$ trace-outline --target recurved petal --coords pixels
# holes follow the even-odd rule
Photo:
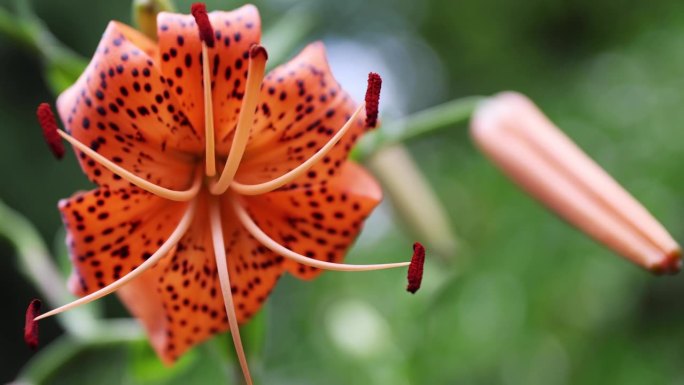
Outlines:
[[[215,34],[215,47],[208,49],[213,83],[213,96],[216,136],[220,138],[232,133],[235,127],[244,89],[248,64],[249,49],[251,45],[260,43],[261,30],[258,10],[253,5],[247,5],[230,12],[216,11],[208,14]],[[183,109],[192,123],[200,132],[204,133],[204,107],[202,77],[201,43],[197,26],[193,16],[162,12],[158,16],[158,27],[159,45],[162,71],[169,81],[173,93],[178,99]],[[218,150],[227,153],[229,145],[219,143]]]
[[[73,268],[68,287],[74,294],[82,296],[97,290],[111,283],[125,275],[145,261],[166,240],[177,225],[186,207],[186,203],[179,203],[160,198],[135,187],[113,190],[103,188],[76,194],[70,198],[60,201],[59,207],[67,232],[67,244]]]
[[[162,360],[169,365],[188,349],[218,333],[229,330],[213,251],[206,199],[202,198],[198,203],[197,212],[191,227],[179,243],[174,254],[168,257],[167,264],[153,268],[120,291],[120,296],[129,310],[142,322],[148,333],[152,344]],[[240,227],[229,205],[225,205],[222,216],[227,261],[238,321],[245,322],[260,309],[282,273],[282,258],[278,259],[269,251],[264,250]]]
[[[307,188],[301,187],[293,189],[281,190],[262,195],[243,197],[249,212],[261,229],[272,238],[293,251],[320,260],[338,263],[342,262],[347,250],[354,241],[362,228],[363,222],[380,201],[382,197],[381,189],[375,180],[362,167],[351,162],[345,162],[335,177],[329,179],[327,184],[320,184]],[[319,274],[320,270],[288,260],[285,265],[289,272],[302,279],[311,279]]]
[[[255,123],[246,152],[236,178],[240,183],[253,184],[264,182],[284,174],[290,171],[309,158],[328,142],[350,117],[356,106],[349,96],[340,86],[331,73],[322,43],[315,43],[308,46],[296,57],[288,63],[277,68],[267,75],[264,81]],[[284,188],[292,188],[300,185],[309,186],[316,185],[336,174],[355,142],[366,130],[364,122],[366,114],[362,113],[355,124],[326,157],[316,165],[304,176]]]
[[[151,41],[133,29],[118,22],[110,22],[89,65],[76,83],[59,96],[57,103],[58,111],[68,132],[80,141],[121,166],[152,182],[169,188],[180,189],[186,188],[189,184],[193,166],[181,151],[200,151],[203,147],[202,139],[190,125],[170,92],[166,81],[153,60],[156,50]],[[91,180],[101,186],[124,187],[129,185],[76,149],[77,155],[84,171]]]

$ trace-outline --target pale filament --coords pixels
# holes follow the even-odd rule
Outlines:
[[[210,218],[210,223],[214,253],[216,261],[217,270],[226,312],[234,345],[245,380],[247,385],[252,385],[252,380],[241,340],[239,328],[233,300],[225,250],[221,220],[221,214],[218,200],[215,196],[210,199],[210,206],[209,210]]]
[[[348,264],[344,264],[322,261],[299,254],[283,246],[271,238],[262,230],[255,223],[244,208],[234,198],[230,198],[231,202],[238,218],[246,230],[260,243],[264,246],[277,254],[305,265],[325,270],[340,271],[369,271],[405,267],[409,266],[410,262],[405,262],[382,264],[356,265]]]
[[[246,148],[249,137],[251,127],[253,123],[259,96],[261,83],[262,83],[265,71],[266,57],[264,54],[257,54],[253,57],[250,57],[245,92],[243,97],[238,121],[226,163],[222,172],[218,180],[210,183],[209,188],[210,192],[215,195],[221,195],[229,188],[233,180]]]
[[[301,164],[292,170],[284,174],[269,181],[257,184],[243,184],[234,180],[230,186],[232,190],[241,195],[258,195],[267,193],[275,190],[301,176],[330,152],[330,151],[349,130],[355,124],[359,114],[365,106],[363,102],[356,110],[351,117],[337,133],[319,150],[311,157]]]
[[[196,200],[192,200],[189,204],[182,218],[177,226],[168,238],[155,253],[129,273],[105,287],[72,302],[45,313],[33,319],[36,321],[61,313],[91,302],[110,294],[127,284],[142,274],[157,263],[171,252],[184,235],[190,226],[196,210]]]
[[[213,113],[213,106],[211,80],[209,56],[208,53],[208,48],[205,42],[202,42],[202,59],[203,63],[202,67],[203,75],[204,109],[205,115],[205,145],[206,149],[205,172],[208,177],[213,177],[216,173],[215,146],[214,118]]]
[[[115,174],[140,188],[160,197],[175,201],[188,201],[194,198],[197,194],[201,186],[202,178],[202,174],[195,171],[193,184],[189,189],[182,191],[168,189],[155,184],[144,179],[116,164],[65,132],[59,129],[57,129],[58,134],[72,145],[84,153],[92,159]]]

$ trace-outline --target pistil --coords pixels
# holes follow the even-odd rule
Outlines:
[[[246,148],[250,132],[254,119],[260,91],[260,87],[264,77],[265,67],[268,56],[266,50],[261,46],[255,45],[250,48],[250,56],[248,72],[245,91],[242,101],[239,117],[226,163],[219,179],[214,183],[210,184],[209,189],[212,194],[217,195],[223,194],[229,187],[233,181],[239,165],[241,161]]]

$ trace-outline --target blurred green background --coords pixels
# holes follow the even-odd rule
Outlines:
[[[261,384],[644,384],[684,384],[683,280],[679,277],[654,277],[605,250],[540,207],[511,184],[472,147],[466,125],[456,125],[431,136],[406,144],[444,205],[461,244],[456,255],[428,258],[424,287],[415,297],[404,292],[404,272],[388,271],[359,274],[327,273],[310,283],[284,276],[272,296],[262,319],[264,340],[252,351],[255,376]],[[530,95],[559,126],[631,192],[680,240],[684,239],[684,129],[684,3],[679,1],[577,0],[572,1],[436,0],[257,1],[265,30],[279,22],[283,30],[311,27],[297,48],[319,38],[328,44],[332,67],[341,82],[360,100],[367,71],[380,71],[385,79],[383,107],[386,122],[450,99],[514,89]],[[33,221],[49,245],[63,243],[56,202],[77,190],[91,188],[70,153],[63,162],[55,162],[43,142],[33,114],[39,101],[54,100],[43,80],[40,60],[3,35],[0,51],[0,199]],[[88,384],[226,383],[226,355],[233,347],[225,336],[194,351],[173,370],[164,370],[144,343],[87,349],[53,375],[47,383]],[[62,42],[88,58],[109,19],[131,22],[129,1],[32,0],[36,12]],[[14,252],[8,242],[0,241],[1,270],[0,289],[5,306],[0,324],[0,382],[11,381],[32,356],[21,340],[25,305],[38,293],[18,272]],[[391,261],[407,258],[414,238],[389,205],[383,205],[372,218],[348,261],[357,263]],[[54,319],[42,323],[44,346],[62,333]],[[126,316],[114,296],[104,301],[106,316]],[[242,4],[235,1],[206,1],[209,9],[231,9]],[[188,9],[190,1],[177,1],[180,10]],[[13,1],[0,0],[0,5],[11,10]]]

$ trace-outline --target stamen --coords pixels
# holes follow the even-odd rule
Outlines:
[[[54,156],[58,159],[64,158],[65,150],[64,146],[58,134],[58,126],[55,117],[49,104],[47,103],[41,103],[38,107],[36,113],[40,126],[41,126],[44,138]]]
[[[191,12],[195,19],[198,27],[200,38],[202,42],[202,61],[203,89],[205,120],[205,172],[207,176],[212,177],[216,174],[215,145],[215,138],[213,108],[211,71],[208,48],[214,48],[214,33],[204,3],[194,3],[191,7]]]
[[[208,17],[205,3],[198,2],[191,5],[191,12],[197,24],[201,41],[207,45],[208,47],[213,48],[215,43],[214,36],[214,32]]]
[[[324,157],[326,156],[345,134],[355,123],[357,118],[364,106],[362,103],[357,109],[341,129],[319,150],[311,157],[294,169],[278,177],[266,182],[250,185],[240,183],[234,180],[231,185],[232,190],[242,195],[259,195],[273,191],[301,176]]]
[[[425,259],[425,249],[423,245],[419,242],[415,242],[413,246],[413,255],[409,267],[407,276],[408,284],[406,290],[414,294],[418,291],[421,285],[423,274],[424,263]]]
[[[175,201],[188,201],[194,198],[197,194],[201,186],[201,173],[195,171],[194,181],[192,186],[188,190],[180,191],[168,189],[157,185],[146,180],[136,175],[116,164],[68,134],[61,130],[57,130],[58,134],[72,145],[115,174],[133,184],[151,193],[163,198]]]
[[[379,74],[371,72],[368,76],[368,84],[365,97],[366,107],[366,128],[375,128],[377,124],[379,112],[379,102],[382,80]]]
[[[189,204],[182,218],[177,226],[169,237],[159,248],[155,253],[133,270],[124,276],[105,287],[65,305],[50,311],[34,318],[34,322],[46,318],[64,312],[79,306],[89,303],[105,296],[117,290],[142,274],[157,263],[171,251],[181,239],[191,225],[196,209],[196,200],[192,200]]]
[[[24,339],[26,343],[30,349],[35,350],[39,343],[39,333],[38,324],[35,319],[38,314],[39,314],[42,303],[37,299],[33,299],[30,303],[26,311],[25,322],[24,335]]]
[[[281,245],[271,238],[256,225],[247,212],[235,199],[231,199],[236,214],[241,223],[250,234],[265,247],[282,256],[293,260],[299,263],[309,266],[326,270],[341,271],[367,271],[389,269],[409,266],[411,262],[406,262],[383,264],[357,265],[333,263],[310,258],[292,251]]]
[[[257,45],[253,45],[250,50],[250,58],[245,92],[243,97],[239,116],[233,139],[226,163],[218,181],[210,184],[209,189],[212,194],[216,195],[220,195],[224,193],[232,183],[247,145],[250,131],[253,122],[260,91],[260,87],[263,80],[267,55],[266,50],[261,46]]]
[[[220,208],[216,198],[211,198],[210,203],[210,220],[212,239],[218,274],[226,311],[229,323],[231,334],[240,365],[247,385],[252,385],[252,380],[241,340],[239,328],[232,295],[224,243]]]
[[[202,45],[202,59],[203,85],[205,120],[205,171],[207,176],[212,177],[216,174],[215,147],[215,133],[214,126],[213,105],[211,79],[210,64],[207,45],[203,42]]]

